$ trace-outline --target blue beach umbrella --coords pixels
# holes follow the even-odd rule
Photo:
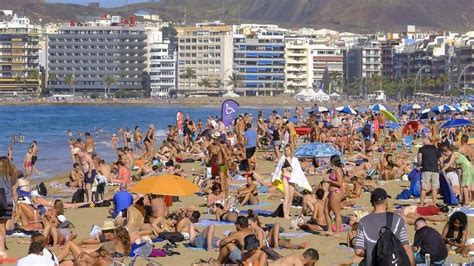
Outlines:
[[[314,142],[315,143],[310,143],[299,146],[295,151],[295,156],[298,158],[323,158],[330,157],[333,155],[337,155],[341,156],[341,153],[333,146],[329,144],[324,143]]]
[[[329,112],[329,109],[323,106],[319,106],[315,108],[314,108],[309,111],[310,114],[315,113],[324,113]]]
[[[389,129],[396,129],[400,128],[400,125],[397,123],[391,121],[387,121],[389,122],[386,122],[386,126],[385,127]]]
[[[352,108],[349,106],[340,106],[336,108],[336,111],[343,113],[357,115],[357,111],[356,111]]]
[[[378,104],[374,104],[376,105],[373,105],[369,107],[371,109],[369,110],[376,111],[387,110],[387,109],[384,105]]]
[[[455,113],[456,109],[453,106],[445,104],[442,105],[433,107],[434,108],[431,108],[432,111],[441,113],[445,113],[454,111]]]
[[[436,111],[438,110],[433,110],[433,108],[431,109],[425,109],[423,110],[418,118],[420,120],[430,119],[436,117],[440,112]]]
[[[452,119],[450,120],[441,126],[441,128],[451,128],[467,126],[471,126],[472,124],[469,120],[463,119]]]

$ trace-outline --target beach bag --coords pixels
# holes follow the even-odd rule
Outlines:
[[[260,249],[267,254],[269,260],[275,261],[276,260],[280,259],[282,256],[273,249],[271,247],[265,246]]]
[[[73,194],[72,199],[72,203],[83,203],[85,200],[85,190],[82,188],[80,188]]]
[[[177,242],[181,242],[185,240],[184,235],[178,232],[162,232],[158,234],[159,238],[166,240],[173,243]]]
[[[391,230],[392,227],[393,213],[387,211],[386,216],[386,226],[382,227],[379,233],[379,238],[373,250],[372,254],[373,258],[372,263],[373,266],[399,266],[410,265],[410,261],[400,241],[394,234]]]
[[[48,196],[47,195],[47,188],[45,184],[43,183],[45,182],[41,182],[40,184],[36,186],[36,190],[38,191],[38,194],[44,197]]]
[[[420,175],[416,175],[411,181],[410,186],[410,191],[412,196],[416,198],[419,198],[421,194],[421,173]]]

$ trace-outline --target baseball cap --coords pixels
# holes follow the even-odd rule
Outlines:
[[[391,198],[384,189],[380,188],[376,188],[371,194],[371,196],[370,201],[373,202],[384,200],[388,198]]]

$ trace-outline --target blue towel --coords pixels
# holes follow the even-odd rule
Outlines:
[[[194,225],[198,226],[207,227],[207,226],[212,225],[234,225],[234,223],[222,221],[212,220],[202,220]]]
[[[462,212],[466,214],[468,216],[474,216],[474,208],[466,207],[457,207],[459,208],[455,208],[452,210],[450,215],[455,212]]]
[[[254,212],[253,213],[259,216],[265,216],[263,217],[271,216],[273,213],[273,211],[257,209],[252,211]],[[243,210],[241,211],[240,212],[241,215],[246,215],[248,214],[248,210]]]

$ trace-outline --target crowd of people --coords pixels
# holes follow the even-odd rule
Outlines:
[[[0,221],[0,257],[7,258],[5,243],[7,231],[14,230],[31,233],[29,255],[19,260],[18,265],[100,265],[126,261],[138,243],[151,243],[157,239],[170,241],[168,253],[176,243],[185,240],[190,247],[207,250],[218,249],[219,255],[204,262],[211,264],[269,265],[314,265],[319,259],[319,252],[307,243],[297,243],[280,235],[290,230],[305,232],[322,245],[324,236],[346,239],[343,244],[353,250],[353,257],[340,264],[381,265],[414,265],[429,260],[432,265],[442,265],[450,253],[468,256],[474,249],[474,240],[468,237],[468,218],[464,210],[470,208],[474,178],[474,150],[470,143],[473,132],[470,126],[440,128],[442,123],[455,118],[472,119],[471,112],[453,112],[440,114],[426,123],[417,120],[418,110],[399,108],[397,127],[390,126],[386,114],[370,109],[356,114],[331,111],[321,113],[297,107],[295,111],[273,112],[266,116],[261,110],[255,118],[249,113],[238,115],[230,126],[212,115],[205,121],[194,121],[189,117],[181,124],[168,126],[166,139],[158,144],[153,123],[143,133],[140,127],[117,129],[110,141],[117,155],[115,162],[106,163],[97,152],[93,135],[85,131],[84,140],[70,139],[72,166],[66,186],[77,190],[70,203],[59,200],[48,200],[40,187],[33,188],[29,182],[38,153],[37,142],[33,143],[25,156],[23,171],[14,167],[9,157],[0,158],[4,190],[7,200]],[[201,189],[202,201],[191,205],[175,207],[176,197],[152,194],[142,195],[130,191],[134,184],[151,176],[170,174],[193,180]],[[104,202],[111,202],[108,221],[89,238],[80,239],[72,229],[74,221],[68,221],[64,209],[93,206],[108,207]],[[390,205],[384,183],[411,179],[412,173],[419,174],[419,200],[406,204]],[[336,148],[337,153],[327,158],[300,158],[296,151],[304,143],[316,142]],[[447,194],[444,183],[464,208],[454,210],[439,198]],[[255,210],[263,200],[282,200],[275,210],[268,213]],[[219,239],[216,231],[220,223],[234,224],[236,229]],[[370,193],[370,208],[359,208],[355,206],[364,193]],[[183,169],[187,163],[198,163],[202,168],[192,173]],[[271,175],[263,174],[263,163],[273,163],[275,168]],[[301,250],[286,256],[278,255],[279,248]],[[413,241],[407,236],[407,225],[414,225],[416,232]],[[199,224],[205,215],[214,222],[204,227]],[[440,233],[430,223],[446,223]],[[272,224],[262,224],[262,216],[271,220]],[[308,129],[304,134],[298,131],[302,128]],[[387,251],[388,242],[393,247]]]

